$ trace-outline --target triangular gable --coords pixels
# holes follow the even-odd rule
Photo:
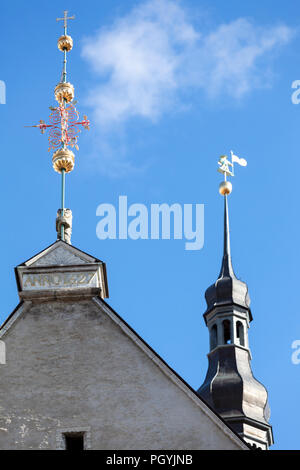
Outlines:
[[[36,275],[40,273],[55,271],[55,273],[64,272],[77,272],[83,269],[89,269],[93,266],[102,267],[105,280],[102,279],[102,287],[104,282],[107,284],[106,277],[105,264],[101,261],[74,247],[62,241],[58,241],[23,263],[16,268],[16,272],[19,288],[19,293],[22,301],[18,306],[0,327],[0,338],[2,338],[10,329],[15,322],[30,308],[31,302],[25,301],[35,297],[50,298],[55,299],[60,295],[57,288],[53,295],[49,297],[50,290],[44,290],[32,288],[29,292],[24,289],[24,275],[32,272]],[[90,299],[116,323],[137,346],[173,381],[193,402],[197,404],[208,417],[232,440],[242,449],[247,449],[248,447],[242,440],[228,425],[224,420],[211,409],[195,391],[140,337],[103,299],[103,295],[96,294],[94,290],[90,289],[88,295]],[[73,294],[69,286],[60,290],[64,291],[66,296],[75,295],[82,296],[87,289],[83,290],[77,289],[81,292]]]
[[[98,262],[102,263],[102,261],[63,241],[58,240],[43,250],[26,261],[20,264],[19,266],[36,266],[59,265],[72,265],[88,263],[93,263]]]
[[[106,268],[105,263],[100,260],[65,242],[59,240],[15,268],[15,272],[18,286],[19,295],[21,299],[42,298],[47,298],[70,295],[71,292],[74,296],[92,296],[99,295],[104,298],[108,297],[108,290]]]
[[[177,372],[169,366],[167,362],[162,359],[156,351],[152,349],[150,345],[141,337],[138,334],[118,313],[114,311],[112,307],[102,299],[98,297],[92,299],[101,309],[105,311],[109,316],[134,342],[139,348],[143,350],[152,361],[183,391],[187,394],[192,401],[197,404],[206,415],[232,440],[243,450],[249,450],[249,446],[243,440],[226,422],[223,418],[214,411],[197,393]]]
[[[94,297],[92,300],[102,312],[108,315],[113,322],[128,336],[143,353],[147,355],[149,359],[153,361],[165,375],[189,397],[222,432],[242,450],[250,449],[247,445],[213,409],[208,405],[204,401],[189,384],[183,380],[146,342],[136,333],[134,329],[130,327],[120,315],[114,311],[112,307],[99,297]],[[14,323],[18,321],[31,307],[31,302],[22,302],[15,310],[0,328],[0,339],[5,340],[6,333],[10,330]]]

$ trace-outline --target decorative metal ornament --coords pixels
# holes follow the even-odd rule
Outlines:
[[[76,109],[70,102],[67,107],[61,106],[52,109],[52,112],[49,117],[50,122],[48,125],[41,119],[39,124],[27,127],[38,127],[43,135],[48,127],[50,130],[48,139],[49,143],[49,147],[48,151],[60,148],[65,149],[69,147],[73,147],[77,150],[79,149],[77,143],[78,135],[81,129],[77,126],[81,126],[89,131],[90,122],[85,114],[83,121],[78,121],[79,117],[78,111]]]
[[[229,195],[232,191],[232,186],[231,182],[227,181],[222,181],[219,186],[219,190],[220,194],[224,196],[225,195]]]
[[[67,26],[67,21],[75,18],[74,16],[70,17],[67,16],[67,11],[64,11],[64,18],[57,18],[57,21],[64,20],[64,34],[58,40],[58,47],[64,54],[62,81],[56,85],[54,92],[55,98],[60,106],[50,108],[52,112],[49,117],[49,123],[47,124],[41,119],[37,125],[31,126],[39,128],[43,134],[49,128],[49,150],[55,150],[53,157],[53,166],[55,170],[61,172],[63,162],[66,162],[66,174],[74,169],[74,153],[70,151],[72,155],[67,158],[64,153],[70,147],[78,150],[77,140],[81,125],[85,129],[89,130],[90,122],[86,115],[80,122],[78,112],[72,102],[74,98],[74,86],[66,80],[66,54],[73,48],[73,42],[72,37],[66,34]],[[63,157],[58,162],[57,157],[57,150],[61,149]]]
[[[67,34],[67,21],[75,19],[75,16],[68,17],[68,12],[65,10],[63,18],[57,18],[57,21],[64,21],[64,33],[59,38],[57,42],[58,48],[64,54],[62,75],[61,80],[55,87],[54,94],[56,100],[60,106],[50,108],[52,112],[49,117],[49,123],[47,124],[42,120],[36,125],[26,127],[38,127],[43,135],[49,127],[49,134],[48,138],[49,144],[49,152],[52,148],[54,151],[52,158],[52,162],[54,170],[62,175],[61,200],[61,212],[63,221],[65,197],[65,174],[69,173],[73,170],[75,163],[75,156],[71,148],[78,150],[77,138],[80,131],[80,127],[89,130],[90,122],[86,115],[80,122],[78,112],[74,106],[75,102],[71,103],[74,99],[74,86],[67,81],[67,53],[71,51],[73,47],[73,40],[71,36]],[[64,240],[64,225],[62,222],[61,229],[60,239]]]
[[[228,176],[234,177],[234,163],[238,163],[241,166],[247,166],[247,162],[245,159],[237,157],[231,150],[231,162],[226,155],[222,155],[219,159],[218,164],[219,166],[218,171],[224,175],[224,181],[220,183],[219,187],[219,191],[221,195],[225,196],[229,195],[232,191],[232,186],[231,182],[227,181]]]
[[[68,103],[74,100],[74,87],[71,83],[67,82],[60,82],[55,88],[54,92],[55,98],[59,104],[63,104],[64,102]]]
[[[58,49],[63,52],[66,51],[68,52],[72,50],[73,46],[73,40],[71,36],[67,35],[63,35],[57,40]]]
[[[223,174],[226,175],[234,176],[233,172],[231,171],[229,167],[233,168],[233,166],[232,162],[229,161],[227,156],[226,155],[222,155],[219,159],[218,163],[219,167],[218,171]]]
[[[64,30],[67,30],[67,22],[68,20],[72,20],[75,19],[75,15],[74,15],[71,17],[69,17],[67,16],[68,12],[66,9],[64,12],[64,17],[62,18],[57,18],[56,21],[64,21]]]
[[[53,154],[52,161],[54,170],[59,173],[62,173],[62,170],[65,170],[66,174],[72,171],[74,167],[75,163],[75,157],[74,153],[70,150],[66,148],[60,148]]]

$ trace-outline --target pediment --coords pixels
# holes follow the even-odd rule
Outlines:
[[[62,241],[58,241],[15,268],[20,298],[26,300],[40,298],[51,298],[59,296],[70,297],[76,295],[80,297],[84,296],[93,296],[97,295],[103,298],[108,297],[108,292],[106,270],[105,263],[98,259]]]
[[[100,260],[97,259],[66,243],[59,240],[38,254],[23,263],[24,266],[32,267],[45,266],[77,265],[84,264],[99,262]]]

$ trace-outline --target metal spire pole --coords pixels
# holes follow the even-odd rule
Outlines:
[[[232,265],[230,243],[229,219],[228,208],[228,195],[230,195],[232,191],[232,186],[231,182],[227,180],[227,176],[234,176],[234,162],[239,163],[242,167],[247,165],[246,159],[241,159],[235,155],[231,150],[232,161],[229,161],[226,155],[221,156],[218,163],[219,167],[218,171],[224,175],[224,181],[220,183],[219,187],[219,191],[222,196],[224,196],[224,243],[222,264],[220,273],[218,278],[229,277],[235,277]]]
[[[62,169],[61,172],[61,177],[62,175],[61,182],[61,211],[62,217],[64,216],[65,202],[65,169]],[[64,230],[64,226],[62,223],[61,228],[61,240],[64,241],[65,241]]]
[[[61,214],[62,218],[64,217],[65,201],[65,168],[62,168],[61,173]],[[67,52],[68,51],[64,50],[63,71],[62,83],[66,83],[67,81],[66,79],[67,75],[66,65],[67,63]],[[61,241],[65,241],[64,225],[62,223],[61,228]],[[66,35],[67,28],[66,26],[66,22],[65,20],[64,27],[64,34]],[[64,97],[63,102],[63,107],[66,108],[66,100]],[[62,145],[63,150],[65,147],[65,143],[63,140]],[[65,11],[65,15],[66,17],[66,13]]]
[[[228,207],[228,193],[224,195],[224,241],[223,256],[221,269],[219,277],[235,277],[232,265],[231,255],[230,240],[229,218]]]

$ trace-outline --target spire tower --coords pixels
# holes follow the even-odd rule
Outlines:
[[[53,150],[52,163],[54,170],[61,175],[61,207],[58,211],[56,221],[57,238],[71,244],[72,218],[72,213],[70,209],[65,208],[65,175],[74,169],[75,161],[75,156],[71,148],[78,150],[77,140],[81,125],[84,129],[89,129],[90,123],[87,116],[83,116],[83,120],[79,121],[79,114],[75,107],[74,94],[74,87],[71,83],[67,81],[67,53],[71,51],[73,47],[73,40],[71,36],[67,34],[67,21],[75,19],[75,16],[68,17],[68,12],[64,11],[64,18],[57,18],[57,21],[63,21],[64,34],[59,37],[57,44],[58,48],[63,54],[63,68],[61,76],[61,81],[55,86],[54,95],[59,106],[49,108],[52,112],[49,117],[50,123],[46,124],[42,119],[37,125],[27,127],[38,127],[43,135],[49,127],[49,147],[48,151]]]
[[[204,318],[210,334],[210,351],[208,355],[209,364],[208,369],[204,382],[197,392],[252,448],[268,449],[273,442],[272,428],[268,422],[270,415],[267,392],[264,386],[254,378],[250,365],[251,357],[248,336],[248,330],[252,317],[247,284],[237,279],[232,266],[230,240],[228,198],[232,190],[232,183],[226,179],[234,174],[234,162],[246,167],[247,161],[238,157],[231,152],[231,162],[226,155],[220,157],[218,171],[225,176],[219,187],[219,192],[224,198],[224,240],[223,255],[220,273],[216,282],[207,289],[205,294],[207,307]]]

